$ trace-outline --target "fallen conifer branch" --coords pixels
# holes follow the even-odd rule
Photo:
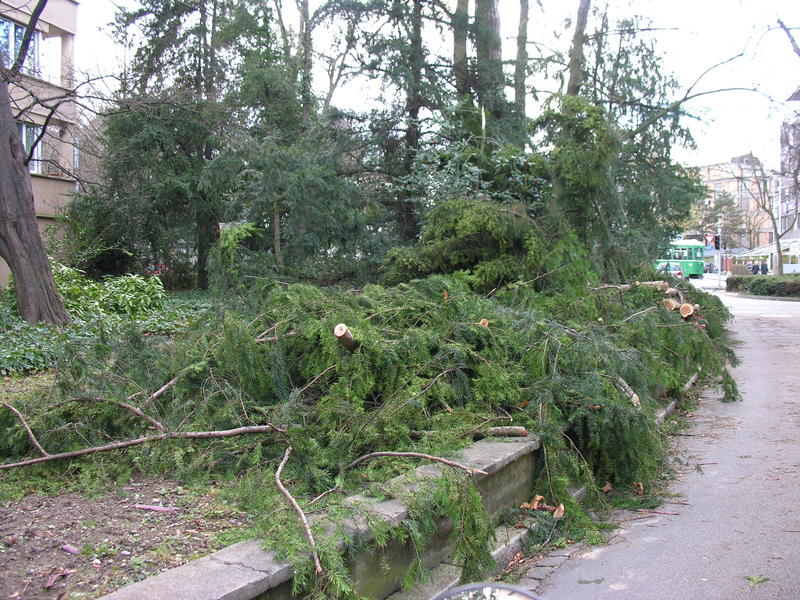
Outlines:
[[[50,454],[44,450],[33,433],[27,422],[21,413],[14,407],[6,402],[0,403],[15,414],[25,430],[31,442],[44,457],[50,456]]]
[[[382,452],[374,452],[360,457],[346,466],[344,470],[350,470],[363,463],[373,458],[383,456],[419,458],[441,463],[454,468],[463,470],[467,472],[471,475],[489,475],[484,470],[474,469],[453,461],[427,454],[411,452],[397,452],[386,451]]]
[[[281,492],[287,499],[298,514],[300,518],[310,545],[315,567],[316,573],[321,573],[322,569],[316,549],[316,544],[309,524],[305,514],[292,495],[283,485],[280,478],[282,471],[292,451],[292,446],[286,448],[284,456],[275,474],[275,481],[277,486]]]
[[[12,463],[0,464],[0,470],[20,467],[49,461],[75,457],[112,450],[120,449],[151,442],[169,439],[212,439],[232,437],[250,434],[264,433],[272,431],[285,432],[285,430],[271,424],[260,426],[249,426],[226,430],[191,432],[167,432],[160,434],[115,442],[99,446],[95,446],[67,452],[59,453]]]

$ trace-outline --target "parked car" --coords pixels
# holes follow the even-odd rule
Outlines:
[[[679,264],[675,263],[660,263],[657,268],[658,272],[666,274],[676,278],[685,278],[681,268]]]

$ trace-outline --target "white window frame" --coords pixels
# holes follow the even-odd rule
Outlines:
[[[0,18],[0,54],[2,54],[2,65],[5,67],[10,67],[18,52],[25,32],[26,26],[15,22]],[[39,77],[40,69],[40,59],[39,55],[40,47],[40,31],[34,31],[31,40],[26,58],[22,68],[22,72],[28,75]],[[12,49],[12,39],[13,41],[13,52]]]
[[[43,139],[36,143],[31,155],[31,146],[35,143],[41,132],[41,127],[36,125],[22,122],[17,122],[17,128],[26,156],[30,154],[31,158],[28,164],[28,169],[31,174],[42,174],[42,145]]]

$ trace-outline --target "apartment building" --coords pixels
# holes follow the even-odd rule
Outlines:
[[[78,1],[72,0],[49,0],[37,24],[19,80],[12,84],[10,93],[21,139],[29,158],[28,167],[31,175],[36,215],[43,235],[47,236],[57,229],[57,218],[67,204],[74,189],[73,175],[77,162],[77,153],[75,149],[76,113],[75,105],[71,100],[74,88],[73,53],[77,24]],[[0,52],[6,64],[15,57],[35,3],[28,0],[0,0]],[[8,266],[0,258],[0,285],[6,285],[9,273]]]
[[[733,199],[737,210],[741,212],[743,219],[743,229],[733,237],[738,240],[738,248],[749,249],[770,243],[773,234],[768,214],[759,207],[765,197],[775,192],[770,184],[770,176],[765,172],[759,159],[750,154],[731,158],[728,162],[699,167],[700,176],[710,192],[709,202],[725,193]]]

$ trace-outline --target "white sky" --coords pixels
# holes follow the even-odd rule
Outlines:
[[[759,92],[732,92],[709,95],[692,101],[687,107],[701,118],[691,128],[699,147],[696,151],[677,150],[676,157],[687,164],[696,165],[727,161],[730,157],[752,152],[770,167],[777,167],[779,156],[779,127],[784,116],[792,109],[800,109],[800,103],[787,104],[783,102],[800,84],[800,58],[794,54],[785,33],[776,29],[778,17],[790,27],[800,27],[800,0],[608,0],[611,15],[642,15],[650,18],[654,27],[674,30],[655,33],[667,69],[673,71],[681,84],[689,86],[710,66],[744,52],[744,56],[713,72],[698,85],[697,91],[734,87],[758,88]],[[126,53],[111,42],[106,25],[113,19],[115,3],[110,0],[82,0],[79,9],[79,30],[76,46],[76,67],[91,72],[109,72],[124,63]],[[553,31],[568,31],[561,39],[561,50],[568,51],[572,32],[565,30],[565,20],[576,12],[578,0],[542,0],[543,10],[533,0],[531,4],[529,39],[550,38]],[[517,32],[518,0],[499,0],[503,29],[508,32],[509,52],[513,52],[513,35]],[[348,100],[340,95],[336,99],[337,104],[346,105]],[[593,4],[599,8],[606,3],[594,0]],[[794,34],[800,43],[800,28]],[[595,26],[590,18],[588,31]]]

